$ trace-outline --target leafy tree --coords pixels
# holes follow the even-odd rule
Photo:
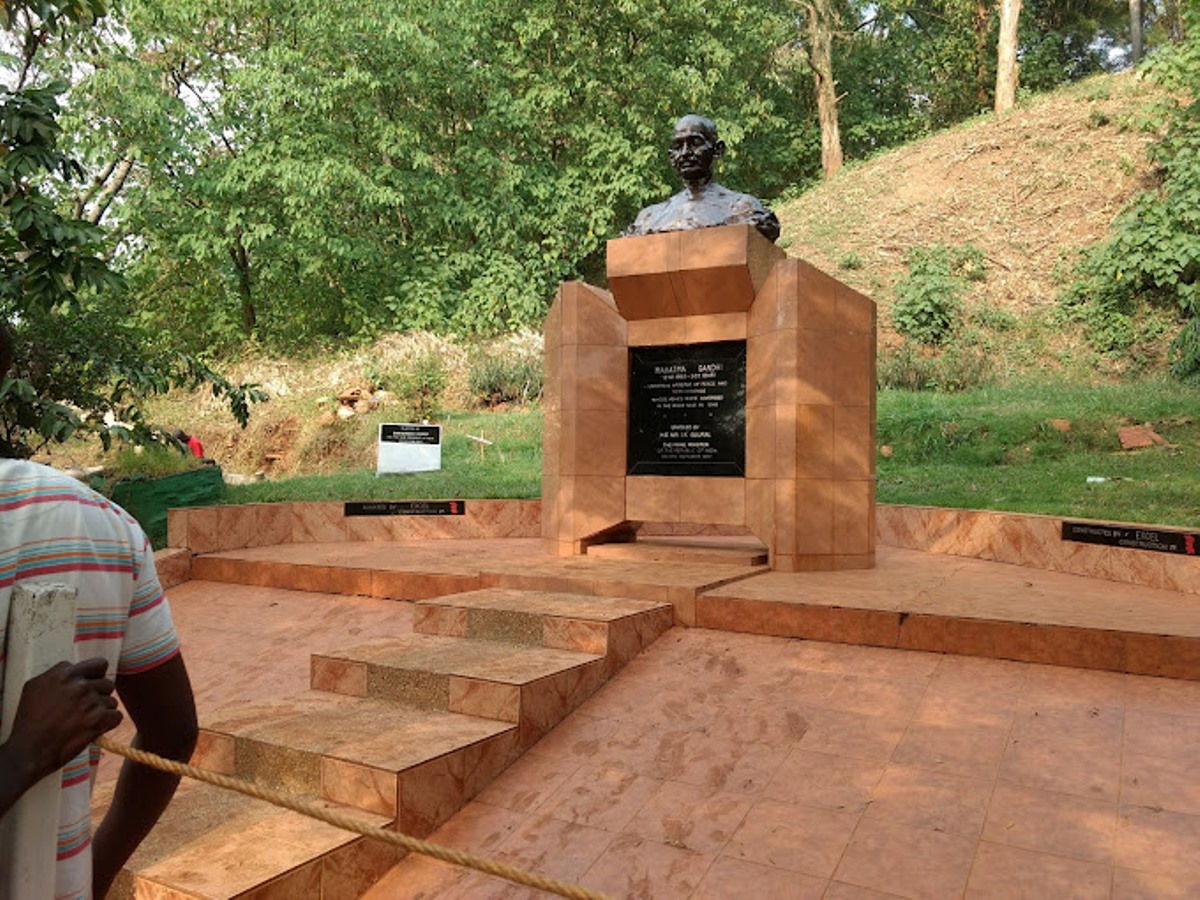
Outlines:
[[[787,0],[624,2],[598,7],[570,2],[346,2],[325,3],[128,0],[124,21],[111,28],[71,100],[82,113],[73,130],[91,170],[102,173],[117,160],[135,160],[109,217],[117,221],[122,261],[144,322],[183,324],[209,346],[229,346],[249,336],[278,345],[300,345],[392,328],[435,328],[487,332],[540,322],[557,281],[600,270],[605,239],[618,232],[646,202],[674,188],[662,151],[673,118],[693,108],[716,118],[730,147],[725,169],[740,187],[768,195],[811,173],[812,153],[796,153],[811,132],[790,115],[795,76],[775,56],[792,26]],[[94,108],[106,111],[99,121],[81,116]]]
[[[1150,151],[1159,168],[1160,185],[1137,196],[1115,221],[1111,238],[1089,251],[1081,262],[1077,280],[1063,297],[1068,309],[1083,321],[1096,345],[1105,350],[1125,350],[1135,338],[1133,320],[1142,305],[1149,303],[1176,310],[1184,324],[1172,348],[1172,373],[1189,381],[1200,380],[1200,99],[1200,41],[1200,9],[1191,4],[1183,13],[1182,25],[1187,36],[1180,44],[1162,51],[1148,64],[1148,72],[1181,99],[1173,102],[1165,137]]]
[[[5,59],[7,83],[0,85],[0,325],[6,345],[11,337],[12,370],[0,374],[0,455],[27,457],[50,441],[63,441],[81,427],[96,430],[107,445],[113,434],[151,438],[157,431],[140,416],[140,401],[148,391],[160,391],[179,381],[211,384],[216,394],[225,396],[244,425],[250,402],[261,397],[253,386],[233,386],[195,358],[148,350],[149,337],[126,325],[117,301],[124,284],[110,269],[103,258],[103,234],[94,222],[63,213],[57,201],[82,174],[80,165],[60,148],[60,97],[68,85],[51,77],[56,64],[55,53],[63,44],[83,39],[96,18],[106,13],[104,0],[43,0],[4,5],[7,44],[18,51]]]

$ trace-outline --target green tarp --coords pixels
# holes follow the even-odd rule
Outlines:
[[[222,472],[219,466],[204,466],[196,469],[152,479],[143,477],[119,482],[112,489],[112,499],[136,518],[149,537],[155,549],[165,547],[167,540],[167,509],[211,504],[220,498],[222,486]]]

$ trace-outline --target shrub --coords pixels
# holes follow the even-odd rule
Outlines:
[[[441,357],[434,352],[425,351],[412,358],[405,370],[387,380],[391,382],[389,386],[401,402],[405,404],[414,419],[423,420],[433,418],[441,407],[441,399],[447,385],[447,375],[445,365]]]
[[[909,254],[910,273],[896,286],[892,317],[896,330],[905,336],[929,345],[940,345],[949,338],[957,326],[966,282],[984,277],[983,252],[969,244],[956,247],[937,245],[927,248],[913,247]]]
[[[987,384],[992,380],[992,363],[986,351],[977,344],[965,341],[957,341],[939,349],[917,346],[907,341],[898,348],[881,352],[877,359],[877,384],[879,388],[918,391],[960,392]]]
[[[494,343],[472,355],[468,376],[468,386],[472,399],[480,405],[494,407],[501,403],[526,403],[540,399],[544,384],[541,336],[526,332],[516,334],[505,340]]]

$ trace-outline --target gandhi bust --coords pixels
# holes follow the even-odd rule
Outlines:
[[[668,155],[671,165],[683,179],[685,189],[666,201],[643,209],[623,235],[632,236],[727,225],[750,224],[771,241],[778,239],[780,227],[776,216],[755,197],[730,190],[712,181],[712,164],[725,152],[725,143],[718,138],[716,126],[711,120],[697,115],[686,115],[677,122]]]

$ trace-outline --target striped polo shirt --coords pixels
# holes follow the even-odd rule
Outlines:
[[[72,478],[46,466],[24,461],[0,459],[0,695],[3,689],[3,664],[7,656],[7,622],[14,585],[25,580],[68,584],[78,588],[73,661],[101,656],[109,660],[108,677],[149,671],[179,653],[179,643],[154,566],[152,549],[140,526],[125,511]],[[89,900],[91,893],[91,786],[100,751],[94,745],[63,768],[58,838],[56,899]]]

